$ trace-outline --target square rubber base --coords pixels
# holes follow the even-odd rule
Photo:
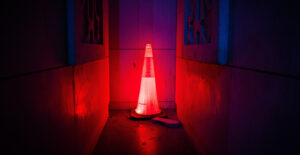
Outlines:
[[[140,120],[146,120],[151,119],[155,117],[167,118],[168,117],[164,111],[162,109],[160,113],[151,115],[141,115],[136,113],[135,110],[136,109],[132,109],[130,113],[130,117],[131,119]]]

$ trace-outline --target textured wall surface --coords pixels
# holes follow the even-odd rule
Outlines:
[[[201,59],[186,58],[185,55],[191,52],[188,48],[184,48],[183,41],[183,35],[179,33],[177,37],[176,80],[176,88],[175,99],[177,106],[178,115],[188,133],[194,141],[199,152],[221,154],[225,153],[236,154],[263,154],[283,152],[287,154],[296,151],[296,137],[295,122],[298,118],[296,110],[299,102],[298,91],[300,87],[298,58],[299,48],[294,44],[295,34],[286,33],[297,29],[292,26],[287,28],[290,21],[287,17],[291,9],[286,8],[290,3],[281,3],[281,1],[259,1],[247,0],[245,1],[230,1],[230,24],[228,65],[221,66],[214,64],[206,64],[206,56],[201,54],[203,50],[198,50]],[[178,1],[177,19],[177,32],[181,32],[183,28],[181,23],[184,10],[181,5],[183,5],[183,1]],[[290,15],[291,20],[294,15]]]
[[[300,70],[293,67],[300,65],[298,60],[300,56],[299,48],[296,42],[298,36],[292,32],[297,31],[297,24],[291,23],[297,18],[297,14],[293,13],[294,7],[291,1],[283,2],[279,0],[269,0],[265,1],[253,0],[247,0],[243,1],[233,0],[231,8],[232,20],[232,30],[231,38],[232,42],[230,46],[232,47],[231,55],[229,55],[229,61],[231,65],[273,72],[292,75],[296,76],[300,76]]]
[[[186,130],[194,141],[199,151],[209,153],[222,153],[227,152],[235,154],[245,153],[248,154],[278,152],[276,151],[289,152],[294,151],[293,145],[288,144],[296,132],[293,128],[294,126],[292,122],[297,118],[295,108],[300,99],[297,96],[297,91],[300,87],[300,81],[296,79],[292,79],[284,77],[280,77],[263,73],[256,72],[197,62],[177,58],[176,88],[176,99],[178,115]]]
[[[154,60],[157,88],[159,101],[163,102],[161,106],[170,107],[174,107],[175,77],[175,54],[176,32],[176,1],[168,0],[161,1],[157,0],[112,0],[110,4],[110,75],[111,79],[110,83],[111,91],[111,108],[116,109],[120,108],[125,109],[136,105],[140,86],[144,52],[146,43],[151,43],[154,50]]]
[[[109,91],[109,75],[108,58],[103,59],[76,66],[75,67],[75,121],[77,137],[77,147],[81,149],[82,154],[91,153],[96,144],[104,126],[108,117]]]
[[[196,145],[196,148],[203,153],[222,153],[226,152],[227,146],[228,118],[229,114],[228,110],[229,106],[230,84],[230,75],[228,71],[225,67],[217,67],[217,65],[200,64],[198,62],[187,60],[177,58],[176,63],[177,67],[176,78],[176,100],[178,117],[182,122],[186,130]]]
[[[1,96],[0,100],[3,112],[1,115],[2,124],[4,128],[2,128],[1,145],[9,152],[14,152],[43,153],[48,153],[68,152],[73,151],[72,144],[75,138],[74,127],[74,109],[73,86],[73,75],[71,66],[65,68],[48,71],[8,80],[1,80],[1,86],[0,88]],[[15,146],[21,147],[16,150]]]
[[[285,77],[238,69],[231,69],[232,78],[231,85],[231,94],[229,128],[229,135],[228,149],[230,153],[246,153],[251,154],[279,152],[286,153],[288,154],[296,151],[296,144],[292,143],[297,139],[293,136],[297,134],[294,123],[299,117],[297,114],[297,104],[300,100],[298,94],[300,86],[300,80],[292,78]]]
[[[1,144],[9,152],[48,153],[52,154],[63,153],[86,153],[91,152],[97,141],[105,124],[108,114],[109,91],[108,66],[108,58],[73,67],[65,67],[58,69],[36,73],[12,79],[0,81],[1,86],[0,88],[1,96],[0,100],[3,111],[1,117],[3,128],[1,129],[2,133]],[[73,82],[73,75],[75,72],[75,86]],[[16,150],[15,146],[21,147]]]
[[[12,2],[1,2],[1,18],[4,22],[1,25],[0,84],[0,104],[3,112],[0,114],[1,126],[1,152],[17,154],[86,154],[91,153],[100,135],[108,117],[109,92],[108,29],[108,20],[106,17],[106,26],[104,36],[104,45],[102,51],[98,51],[94,49],[90,49],[88,55],[76,53],[82,64],[73,66],[66,66],[68,49],[67,48],[67,34],[66,1],[41,1],[35,0],[23,1],[19,0]],[[108,6],[104,6],[106,11],[105,17],[108,15]],[[97,55],[101,52],[101,60]]]
[[[34,0],[24,1],[19,0],[17,1],[9,1],[1,3],[1,11],[0,15],[2,22],[1,21],[0,39],[1,45],[0,68],[0,77],[5,77],[52,68],[65,65],[66,63],[66,52],[67,48],[66,41],[66,32],[65,9],[65,2],[60,0],[52,1],[53,0],[43,1]]]
[[[74,1],[74,39],[76,58],[76,64],[81,64],[87,62],[104,58],[108,56],[109,40],[108,41],[109,30],[108,25],[109,27],[108,10],[108,0],[100,0],[96,1]],[[88,3],[90,2],[103,2],[100,4],[96,5],[96,3]],[[87,4],[93,4],[94,7],[99,6],[95,9]],[[90,14],[86,13],[90,11]]]

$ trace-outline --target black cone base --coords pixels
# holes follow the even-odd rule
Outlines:
[[[162,109],[160,113],[151,115],[141,115],[136,113],[135,110],[136,109],[132,109],[130,113],[130,117],[131,119],[140,120],[146,120],[151,119],[155,117],[167,118],[167,116],[166,114]]]

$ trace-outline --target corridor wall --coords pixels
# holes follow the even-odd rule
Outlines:
[[[69,7],[67,1],[56,0],[46,1],[28,0],[30,1],[17,1],[1,2],[1,19],[6,22],[1,22],[0,87],[0,103],[2,108],[1,119],[1,152],[9,153],[48,154],[84,154],[91,153],[100,135],[108,117],[109,91],[109,67],[108,48],[97,49],[81,50],[77,47],[74,48],[77,61],[73,66],[69,66],[68,58],[69,54],[68,29],[67,12]],[[104,12],[103,20],[104,22],[103,44],[108,44],[108,12],[107,1],[103,0]],[[75,27],[73,32],[77,34],[83,31],[80,27]],[[80,22],[78,17],[74,16],[76,23],[72,25],[79,26]],[[82,46],[98,46],[80,42],[76,42]],[[81,1],[74,1],[75,6],[82,7]],[[75,8],[73,14],[80,14],[80,10]],[[78,39],[78,35],[73,35]]]
[[[295,151],[296,147],[292,142],[296,133],[293,122],[297,119],[296,105],[299,101],[297,95],[300,85],[298,69],[300,65],[298,60],[299,48],[294,43],[296,36],[285,31],[292,32],[296,28],[287,26],[295,19],[295,14],[291,14],[289,10],[293,10],[290,2],[249,0],[241,1],[229,1],[228,44],[228,63],[224,65],[218,65],[216,58],[211,59],[211,55],[219,55],[218,50],[207,56],[207,43],[202,43],[195,45],[184,44],[184,36],[186,32],[185,22],[189,15],[185,15],[187,7],[186,0],[177,0],[177,26],[176,89],[175,98],[178,116],[182,122],[185,129],[193,140],[198,151],[207,154],[254,154],[280,152],[287,153]],[[219,0],[209,4],[221,7],[223,1]],[[217,34],[210,37],[219,37]],[[215,8],[210,5],[209,9]],[[224,13],[220,11],[217,15]],[[218,22],[223,19],[218,18]]]

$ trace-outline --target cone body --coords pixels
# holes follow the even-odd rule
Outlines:
[[[146,46],[144,60],[142,76],[140,89],[138,102],[137,106],[135,110],[136,113],[142,115],[152,115],[157,114],[161,112],[158,101],[157,97],[156,86],[154,70],[153,57],[152,49],[151,44],[147,44]]]

